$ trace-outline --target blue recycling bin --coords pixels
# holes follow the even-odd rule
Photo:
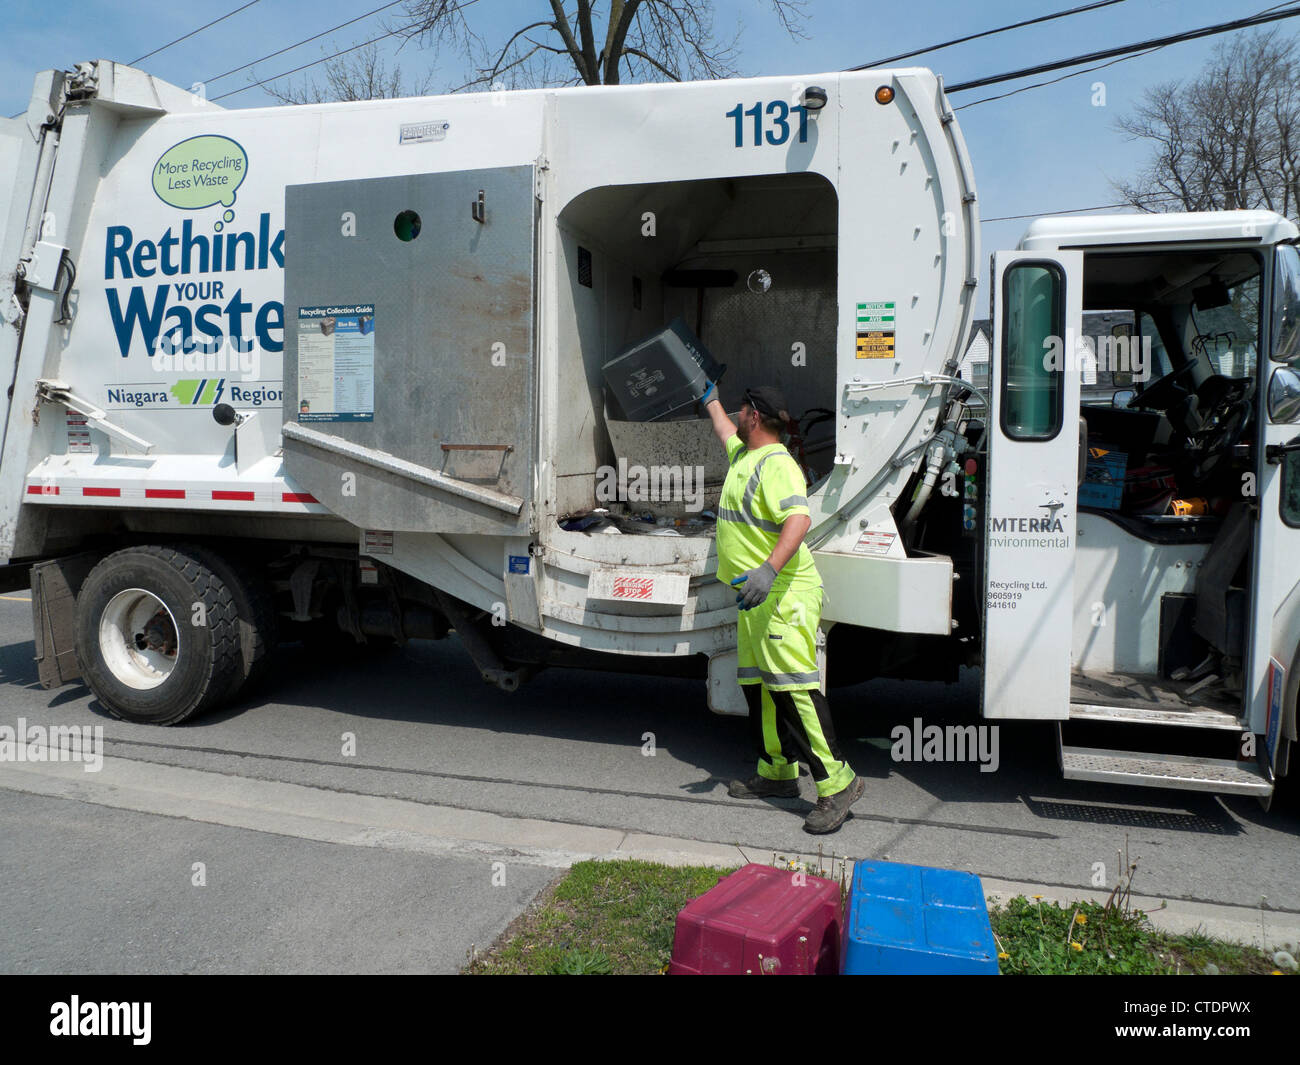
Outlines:
[[[979,878],[971,873],[882,861],[864,861],[856,863],[842,931],[842,974],[942,974],[998,975],[997,951]]]

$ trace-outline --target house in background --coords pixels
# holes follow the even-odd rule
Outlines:
[[[987,394],[990,380],[990,355],[992,344],[992,320],[982,319],[974,322],[959,368],[958,374],[961,378]],[[1099,369],[1094,361],[1082,366],[1081,401],[1086,404],[1109,403],[1116,391],[1133,387],[1127,374],[1110,369]],[[1128,326],[1131,330],[1134,319],[1131,312],[1118,311],[1086,312],[1083,317],[1083,329],[1085,337],[1092,338],[1094,350],[1105,350],[1101,345],[1102,339],[1112,337],[1116,326]],[[978,395],[971,397],[970,406],[977,409],[984,405]]]
[[[981,319],[974,322],[957,375],[987,394],[990,377],[990,354],[992,342],[992,319]],[[976,408],[983,407],[983,402],[977,394],[970,398],[970,405]]]

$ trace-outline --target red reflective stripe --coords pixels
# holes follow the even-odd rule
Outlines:
[[[213,500],[244,501],[255,501],[255,493],[251,491],[230,491],[214,490],[212,493]]]
[[[83,496],[104,497],[120,497],[121,493],[121,488],[95,487],[83,487],[82,491]]]
[[[28,494],[39,495],[56,495],[60,494],[60,488],[56,485],[45,486],[39,485],[29,485],[27,490]]]
[[[285,492],[283,495],[283,502],[290,503],[294,503],[315,504],[319,502],[315,497],[308,493],[297,493]]]
[[[187,491],[179,489],[167,489],[147,488],[145,491],[145,498],[172,499],[184,499]]]

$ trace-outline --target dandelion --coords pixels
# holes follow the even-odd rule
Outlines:
[[[1078,924],[1083,925],[1087,923],[1087,919],[1086,914],[1082,913],[1078,913],[1075,918],[1075,922]]]
[[[1001,952],[997,955],[999,960],[1006,960],[1010,958],[1009,953],[1005,952]]]
[[[1082,952],[1084,948],[1082,944],[1078,942],[1071,941],[1070,945],[1075,951]]]

